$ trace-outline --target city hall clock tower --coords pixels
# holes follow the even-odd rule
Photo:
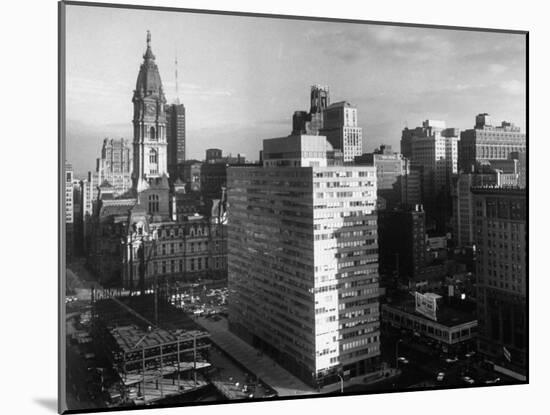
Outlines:
[[[166,101],[159,72],[151,46],[151,34],[147,30],[147,46],[139,72],[132,100],[134,106],[133,125],[133,187],[139,192],[147,189],[153,180],[168,176],[167,163],[167,151],[165,107]]]

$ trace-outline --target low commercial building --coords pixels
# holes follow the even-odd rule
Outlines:
[[[408,330],[435,340],[441,344],[444,350],[450,351],[464,342],[470,341],[476,338],[478,324],[475,314],[475,308],[469,307],[465,303],[451,304],[443,302],[441,297],[432,293],[422,294],[417,293],[417,298],[410,297],[390,304],[383,304],[381,308],[383,324],[388,324],[396,328]],[[427,306],[430,302],[438,305],[431,308]],[[424,307],[420,302],[424,300]]]

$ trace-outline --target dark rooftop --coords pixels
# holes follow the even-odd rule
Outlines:
[[[470,303],[459,300],[450,305],[445,297],[438,301],[438,306],[436,314],[437,318],[436,322],[448,327],[456,326],[476,320],[475,309]],[[404,311],[410,314],[423,319],[430,320],[425,316],[415,311],[415,298],[409,294],[408,296],[388,304],[388,306]]]

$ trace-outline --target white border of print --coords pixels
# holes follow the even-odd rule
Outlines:
[[[2,24],[3,88],[4,132],[2,204],[2,313],[1,380],[3,413],[55,413],[57,388],[57,223],[57,5],[55,0],[28,0],[4,4]],[[538,191],[530,191],[530,335],[531,385],[523,386],[376,395],[229,405],[217,405],[156,410],[165,414],[219,414],[221,410],[226,414],[291,413],[337,414],[347,410],[360,413],[455,414],[490,412],[502,414],[539,413],[536,409],[547,407],[548,363],[549,337],[544,318],[548,312],[549,279],[543,271],[545,236],[550,233],[545,218],[548,173],[546,158],[550,153],[545,98],[548,92],[549,63],[546,45],[550,39],[544,2],[526,1],[497,1],[461,0],[453,3],[429,0],[358,2],[343,0],[337,2],[277,0],[257,2],[241,0],[176,1],[146,0],[122,1],[118,3],[311,16],[524,30],[530,30],[530,188]]]

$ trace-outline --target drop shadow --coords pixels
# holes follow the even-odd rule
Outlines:
[[[57,399],[53,398],[34,398],[34,402],[35,402],[41,406],[55,413],[57,413]]]

